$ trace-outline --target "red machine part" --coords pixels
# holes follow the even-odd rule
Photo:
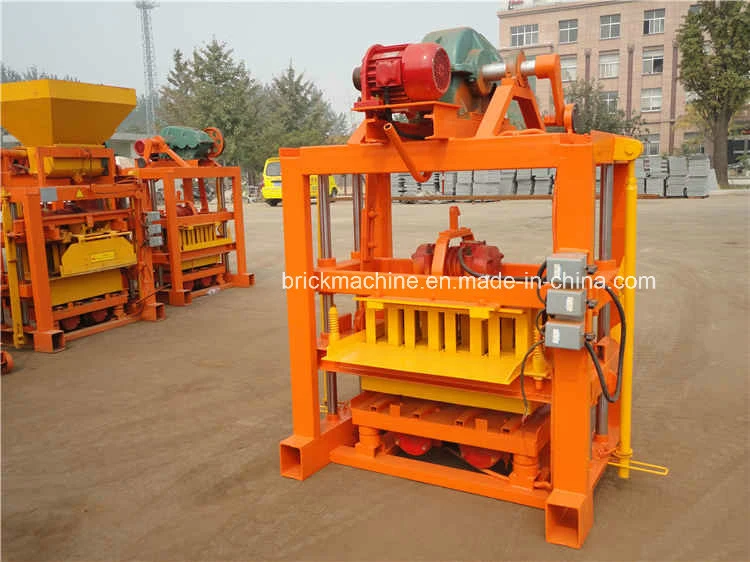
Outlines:
[[[459,444],[460,456],[469,464],[475,468],[480,469],[489,469],[501,460],[506,461],[510,454],[502,452],[463,444]]]
[[[459,251],[462,252],[463,259],[467,268],[479,274],[495,276],[500,274],[503,256],[498,247],[489,245],[482,241],[463,241],[457,246],[450,246],[446,253],[443,271],[446,275],[453,276],[470,275],[461,266],[459,258]],[[429,275],[432,270],[435,244],[421,244],[411,256],[415,274]]]
[[[192,216],[197,214],[194,207],[190,203],[185,202],[177,205],[176,208],[176,215],[179,217],[188,216]]]
[[[404,434],[398,434],[397,436],[396,443],[403,451],[412,456],[419,456],[428,452],[434,444],[432,439],[423,437]]]
[[[11,354],[5,351],[0,351],[0,364],[1,374],[4,375],[9,374],[13,370],[14,364]]]
[[[62,319],[59,322],[62,329],[67,332],[74,330],[78,327],[81,321],[81,316],[79,315],[74,316]]]
[[[97,324],[104,321],[108,318],[109,314],[109,309],[101,309],[103,310],[92,311],[86,315],[88,321],[93,324]]]
[[[433,101],[439,99],[448,89],[451,78],[450,60],[445,50],[436,43],[417,43],[388,46],[378,45],[371,46],[362,61],[362,66],[355,69],[353,79],[355,87],[362,91],[362,101],[354,105],[372,105],[405,103],[419,101]]]

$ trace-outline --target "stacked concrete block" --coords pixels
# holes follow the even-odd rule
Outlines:
[[[533,184],[532,169],[518,169],[516,173],[516,195],[528,195],[532,194],[533,188]]]
[[[646,187],[646,183],[647,173],[645,167],[645,162],[644,158],[637,158],[635,162],[635,175],[637,183],[638,189],[638,194],[643,194],[647,193]]]
[[[668,197],[686,197],[688,166],[687,157],[671,156],[668,159],[668,175],[666,181],[665,195]]]
[[[511,170],[500,170],[499,195],[510,195],[515,194],[516,190],[516,170],[515,169]]]
[[[498,170],[478,170],[474,172],[473,181],[473,196],[493,195],[497,195],[499,190],[499,184],[500,176]]]
[[[660,156],[648,156],[646,159],[648,166],[649,176],[646,180],[646,193],[664,196],[665,192],[665,179],[668,174],[668,164],[666,160]]]
[[[464,195],[462,196],[472,195],[473,171],[458,171],[457,174],[456,192],[455,195]]]
[[[688,173],[686,189],[686,195],[689,197],[702,197],[707,195],[710,188],[709,182],[712,175],[715,183],[715,172],[711,167],[708,158],[702,155],[691,157],[688,161]]]
[[[407,191],[406,184],[406,176],[409,174],[397,173],[393,173],[390,175],[391,179],[391,197],[398,197],[405,196]]]
[[[538,195],[546,195],[550,193],[551,178],[552,176],[552,169],[546,168],[536,168],[532,169],[533,185],[533,194]]]
[[[391,192],[393,196],[427,197],[436,195],[453,196],[472,196],[478,198],[500,195],[552,195],[554,188],[556,169],[552,168],[462,171],[434,173],[426,182],[416,182],[409,173],[391,174]],[[648,156],[635,159],[635,175],[639,193],[666,197],[704,196],[712,189],[717,189],[715,174],[708,161],[703,155],[692,157],[674,157]],[[595,170],[597,195],[601,190],[601,167],[597,166]]]
[[[445,195],[456,195],[457,176],[457,172],[444,172],[444,184],[443,191]]]

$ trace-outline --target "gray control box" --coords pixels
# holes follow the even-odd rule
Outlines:
[[[161,236],[150,236],[148,239],[148,246],[151,247],[158,247],[163,245],[163,237]]]
[[[148,211],[144,213],[145,217],[145,223],[150,224],[158,221],[162,219],[161,218],[159,211]]]
[[[546,294],[546,311],[549,315],[556,316],[560,316],[572,319],[583,319],[586,308],[586,291],[582,289],[562,290],[564,289],[549,289]]]
[[[556,348],[574,350],[579,350],[583,348],[585,339],[583,322],[571,322],[551,320],[546,322],[545,327],[545,346],[549,348]]]
[[[162,231],[162,225],[160,224],[147,224],[147,232],[149,236],[160,235],[161,235]]]
[[[583,285],[584,279],[587,275],[586,268],[586,254],[582,253],[560,253],[551,255],[547,259],[547,278],[550,284],[556,288],[578,288]]]

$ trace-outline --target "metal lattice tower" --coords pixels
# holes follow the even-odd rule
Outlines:
[[[138,0],[134,3],[139,11],[141,27],[142,45],[146,108],[147,133],[154,136],[156,125],[155,111],[156,99],[156,67],[152,26],[150,10],[157,7],[158,3],[152,0]]]

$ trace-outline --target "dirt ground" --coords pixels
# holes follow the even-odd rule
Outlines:
[[[169,308],[163,323],[139,323],[71,343],[66,351],[54,355],[14,352],[18,371],[2,379],[2,559],[7,560],[458,560],[637,560],[745,560],[750,557],[748,471],[748,302],[750,195],[736,192],[698,200],[641,201],[639,212],[639,273],[657,276],[657,289],[640,291],[637,307],[634,442],[636,459],[670,466],[667,479],[634,474],[629,482],[618,480],[611,468],[596,490],[594,527],[582,551],[545,544],[543,511],[332,464],[303,483],[279,476],[277,443],[291,431],[285,299],[281,288],[282,252],[281,209],[254,203],[247,208],[249,261],[258,281],[253,289],[235,289],[197,300],[187,308]],[[516,201],[462,206],[462,222],[503,251],[509,261],[541,259],[549,246],[550,202]],[[447,225],[448,205],[395,205],[394,218],[397,251],[406,256]],[[333,206],[336,246],[345,251],[351,245],[350,205],[342,200]],[[342,382],[345,395],[353,386]]]

